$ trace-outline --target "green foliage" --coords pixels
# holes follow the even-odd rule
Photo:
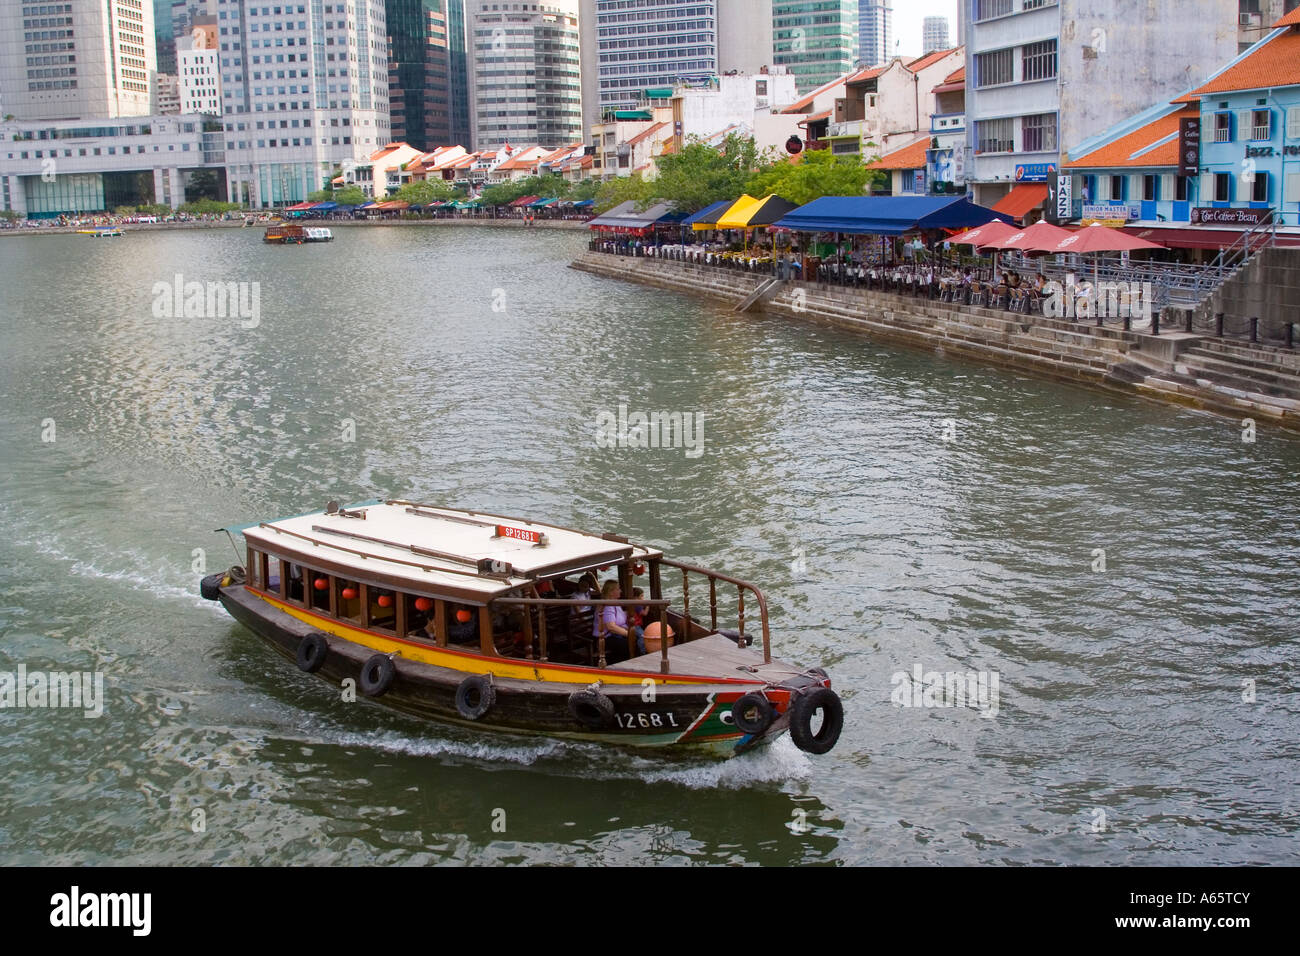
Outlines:
[[[4,210],[0,210],[0,218],[13,222],[23,218],[20,214],[13,210],[6,209]]]
[[[462,194],[449,184],[440,179],[407,182],[388,198],[395,200],[405,201],[413,205],[425,205],[436,200],[450,200],[463,198]]]
[[[192,202],[188,202],[179,206],[179,211],[191,215],[218,215],[242,209],[239,203],[222,202],[210,199],[201,199]]]
[[[585,200],[589,199],[593,200],[597,198],[601,185],[601,181],[592,177],[589,177],[573,185],[567,198],[577,201]]]
[[[481,197],[483,204],[487,206],[507,205],[517,199],[531,195],[542,197],[563,199],[568,198],[572,184],[557,174],[549,173],[539,176],[528,177],[491,186],[484,190]]]
[[[678,210],[692,212],[719,201],[739,198],[748,182],[763,166],[768,157],[760,154],[753,139],[733,133],[727,136],[719,149],[695,139],[677,153],[661,157],[657,161],[659,175],[651,184],[651,198],[672,202]]]
[[[792,202],[802,205],[822,196],[864,196],[866,184],[881,179],[880,172],[867,170],[856,156],[836,157],[827,149],[805,152],[798,163],[779,160],[767,166],[748,180],[743,191],[757,197],[775,194]]]
[[[169,205],[160,203],[142,205],[135,208],[136,214],[146,216],[165,217],[170,215],[174,212]]]
[[[308,197],[309,201],[333,201],[343,205],[361,205],[370,200],[358,186],[350,185],[335,191],[327,190],[312,194]]]
[[[651,183],[643,179],[640,173],[625,177],[618,177],[599,183],[596,192],[594,209],[599,213],[630,200],[635,202],[638,207],[643,207],[651,201]]]

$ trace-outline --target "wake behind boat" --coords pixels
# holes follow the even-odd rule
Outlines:
[[[383,703],[421,717],[508,732],[542,734],[624,745],[696,750],[726,757],[769,742],[788,730],[797,747],[820,755],[835,746],[842,727],[842,706],[823,670],[794,665],[772,657],[766,600],[756,587],[739,579],[667,558],[661,551],[612,534],[596,535],[548,524],[391,499],[342,508],[331,502],[324,511],[239,528],[247,545],[246,564],[203,579],[201,592],[303,669]],[[719,628],[719,591],[735,589],[735,629]],[[746,608],[756,608],[761,649],[746,630]],[[707,595],[707,622],[691,614],[691,595]],[[668,576],[679,574],[680,605],[665,597]],[[637,580],[644,580],[646,594],[634,594]]]

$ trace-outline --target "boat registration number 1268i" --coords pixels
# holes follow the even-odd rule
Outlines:
[[[619,726],[624,729],[636,727],[648,728],[653,727],[664,727],[675,728],[679,727],[672,712],[661,714],[657,712],[641,713],[614,714]]]

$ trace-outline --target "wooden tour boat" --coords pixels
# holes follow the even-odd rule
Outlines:
[[[89,229],[78,229],[77,234],[89,235],[96,238],[102,238],[121,237],[125,234],[119,227],[96,227]]]
[[[321,227],[306,227],[297,223],[281,223],[268,226],[265,232],[263,242],[271,244],[282,244],[286,245],[321,242],[329,242],[333,240],[332,232],[329,228]]]
[[[765,597],[748,582],[667,558],[661,551],[612,534],[596,535],[548,524],[389,499],[341,508],[331,501],[324,511],[221,531],[243,532],[247,562],[203,579],[200,591],[306,671],[368,697],[410,714],[469,726],[646,747],[665,747],[729,756],[771,741],[788,730],[799,749],[824,754],[837,742],[843,723],[842,706],[825,672],[773,658]],[[748,608],[756,608],[760,648],[746,627]],[[692,595],[703,593],[707,606],[699,618],[691,613]],[[719,628],[719,616],[734,609],[735,629]],[[628,634],[605,629],[610,618],[626,621]],[[634,624],[644,624],[644,651],[638,648]],[[645,595],[632,596],[637,580],[644,580]],[[603,575],[605,598],[591,589]]]

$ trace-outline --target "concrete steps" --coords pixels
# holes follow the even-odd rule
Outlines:
[[[1300,399],[1300,374],[1277,370],[1275,366],[1221,357],[1215,353],[1206,353],[1193,348],[1179,356],[1179,360],[1175,367],[1178,371],[1234,388],[1287,398]]]

